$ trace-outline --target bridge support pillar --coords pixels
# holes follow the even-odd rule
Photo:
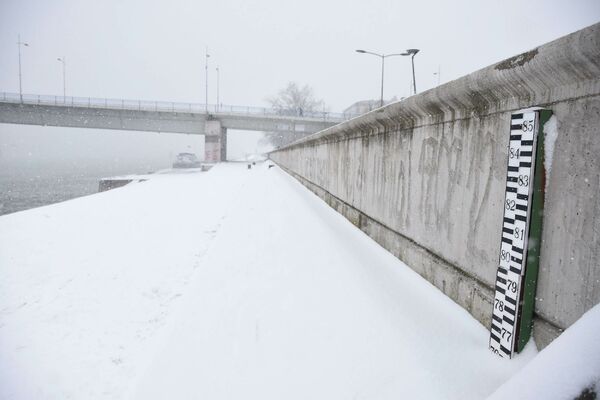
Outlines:
[[[204,161],[214,163],[224,161],[227,159],[226,149],[227,145],[227,129],[222,127],[220,121],[216,120],[208,120],[205,125],[205,156]]]
[[[220,139],[220,149],[221,161],[227,161],[227,128],[221,128]]]
[[[215,163],[221,161],[220,144],[220,136],[205,136],[205,154],[204,161],[208,163]]]

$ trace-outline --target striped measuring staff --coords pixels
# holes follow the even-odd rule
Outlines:
[[[499,260],[496,279],[489,347],[492,352],[502,357],[511,358],[517,350],[517,343],[519,339],[524,290],[524,279],[527,267],[528,245],[530,237],[530,223],[535,172],[537,142],[540,122],[539,111],[527,110],[511,114],[511,120],[505,197],[503,205],[504,209]],[[534,286],[537,273],[537,257],[533,282]],[[528,325],[526,334],[528,339],[531,327]],[[531,315],[526,323],[531,325]],[[534,243],[537,247],[540,243]]]

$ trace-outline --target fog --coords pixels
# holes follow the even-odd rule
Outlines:
[[[66,95],[190,102],[205,102],[205,53],[208,49],[208,102],[216,103],[216,66],[220,69],[220,101],[225,104],[262,106],[267,98],[292,81],[310,85],[332,111],[340,111],[359,100],[378,98],[380,81],[379,58],[354,52],[360,48],[376,52],[397,53],[413,47],[421,50],[415,59],[417,88],[419,92],[456,78],[594,23],[600,19],[600,4],[596,1],[462,1],[446,2],[429,0],[414,2],[386,1],[258,1],[236,0],[217,2],[179,0],[155,1],[3,0],[0,6],[0,91],[18,92],[18,70],[17,35],[30,46],[22,48],[22,80],[24,93],[61,95],[63,87],[62,63],[56,58],[66,57]],[[0,160],[4,163],[65,161],[127,165],[168,165],[174,153],[191,150],[202,156],[203,143],[200,137],[181,135],[22,126],[0,124]],[[404,97],[411,95],[411,68],[409,57],[393,57],[386,60],[385,98]],[[229,158],[238,158],[260,149],[260,133],[230,131]]]
[[[121,171],[130,168],[136,170],[141,167],[154,168],[168,168],[178,152],[192,152],[203,158],[204,146],[204,138],[200,135],[195,135],[149,132],[53,127],[43,127],[7,124],[0,124],[0,168],[4,165],[16,166],[22,164],[32,167],[45,165],[74,164],[82,168],[86,166],[112,165],[116,171]],[[228,157],[233,160],[243,158],[249,153],[263,152],[265,146],[258,142],[263,135],[259,132],[231,131],[228,135]]]
[[[158,1],[2,0],[0,9],[0,89],[18,92],[17,34],[31,46],[23,50],[23,92],[40,94],[62,94],[62,65],[56,58],[67,57],[67,95],[193,102],[204,102],[204,72],[205,49],[209,52],[209,101],[216,102],[216,65],[220,68],[220,99],[224,104],[261,105],[267,96],[275,93],[290,80],[309,84],[333,110],[340,111],[355,101],[379,96],[379,59],[355,53],[360,48],[383,53],[397,53],[413,47],[422,50],[415,59],[418,92],[432,87],[438,82],[433,73],[441,69],[442,82],[451,80],[594,23],[600,19],[600,6],[597,1],[496,1],[486,2],[461,0],[450,2],[428,0],[411,2],[378,0],[368,2],[341,0],[327,1],[233,0],[216,2],[183,0]],[[411,79],[410,59],[396,56],[386,62],[386,98],[409,96]]]
[[[600,0],[211,0],[0,0],[0,120],[6,121],[87,126],[154,130],[149,132],[0,123],[0,399],[278,399],[597,399],[600,392],[600,201],[600,75]],[[471,74],[440,97],[442,90],[419,94],[526,51],[488,74]],[[316,131],[318,136],[266,156],[265,152]],[[590,29],[537,51],[528,51],[591,25]],[[359,117],[381,99],[387,102],[407,100]],[[452,110],[441,115],[430,112],[446,98]],[[227,160],[222,160],[223,130],[227,129]],[[62,93],[86,100],[59,103]],[[273,130],[269,132],[234,130],[230,127]],[[324,131],[335,123],[353,117],[357,119]],[[18,97],[21,93],[48,97]]]

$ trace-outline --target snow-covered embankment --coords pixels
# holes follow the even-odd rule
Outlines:
[[[533,347],[512,362],[493,357],[487,349],[488,331],[462,309],[278,168],[267,169],[265,164],[248,171],[245,165],[219,165],[207,173],[165,176],[96,195],[0,218],[0,398],[184,398],[337,399],[360,398],[482,399],[489,395],[535,355]]]

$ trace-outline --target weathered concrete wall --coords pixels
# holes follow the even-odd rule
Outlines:
[[[508,136],[511,111],[536,106],[551,109],[558,122],[559,135],[555,145],[552,169],[546,183],[546,200],[534,334],[539,344],[544,345],[600,300],[600,109],[600,23],[434,89],[325,130],[272,153],[270,157],[386,248],[468,310],[486,326],[490,325],[494,282],[498,261],[506,172]]]

